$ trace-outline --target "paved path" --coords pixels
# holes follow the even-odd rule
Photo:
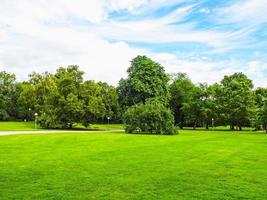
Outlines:
[[[85,131],[69,130],[41,130],[39,131],[0,131],[0,136],[9,135],[27,134],[38,134],[55,133],[94,133],[98,132],[105,133],[120,132],[124,132],[124,130],[108,130],[104,131],[98,130],[100,131]]]

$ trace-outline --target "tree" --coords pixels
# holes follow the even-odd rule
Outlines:
[[[48,115],[48,113],[44,111],[43,118],[57,118],[57,126],[67,128],[72,128],[73,124],[74,124],[80,121],[84,113],[83,106],[83,101],[81,98],[81,85],[83,81],[83,72],[79,70],[79,67],[75,65],[71,65],[65,68],[61,67],[57,70],[53,80],[55,84],[54,93],[58,99],[51,99],[51,108],[57,111],[56,116],[54,116],[55,112],[49,112],[53,116]],[[46,83],[45,81],[42,88],[46,87]]]
[[[172,77],[170,87],[170,104],[169,102],[170,107],[174,114],[175,119],[175,123],[179,125],[181,127],[179,128],[183,128],[185,121],[184,122],[185,114],[182,109],[184,104],[189,103],[194,87],[194,85],[189,78],[187,74],[183,73],[178,73],[176,74],[172,74],[171,77]]]
[[[105,115],[106,111],[105,105],[101,96],[101,88],[102,90],[101,86],[93,81],[86,81],[82,84],[81,89],[81,97],[83,101],[84,105],[83,106],[84,113],[82,117],[82,122],[85,127],[88,127],[90,122],[96,122],[98,118],[102,117]]]
[[[147,99],[152,98],[157,98],[161,100],[165,104],[167,103],[169,96],[168,88],[168,84],[169,78],[165,72],[163,67],[159,64],[150,59],[145,56],[138,56],[131,61],[131,65],[127,71],[128,73],[128,79],[120,79],[119,85],[117,89],[119,98],[119,101],[122,106],[127,107],[140,103],[145,103]]]
[[[187,122],[188,123],[192,123],[193,125],[193,129],[196,129],[197,124],[203,120],[204,110],[203,100],[203,96],[201,88],[198,86],[194,86],[191,90],[190,94],[189,99],[188,101],[183,103],[182,110],[185,114],[185,119]]]
[[[120,116],[118,116],[119,108],[118,96],[117,93],[116,88],[104,82],[99,82],[98,84],[100,87],[100,95],[102,99],[103,103],[105,107],[105,115],[101,117],[105,117],[107,119],[108,117],[113,120],[116,120],[120,118]]]
[[[13,115],[16,113],[15,104],[16,106],[16,99],[14,98],[16,91],[16,87],[15,82],[16,78],[14,74],[8,73],[4,71],[1,71],[0,74],[0,120],[9,120],[17,116]]]
[[[171,135],[176,134],[176,130],[174,126],[174,118],[170,110],[163,105],[163,104],[155,102],[151,103],[139,104],[133,106],[127,109],[126,114],[125,112],[124,119],[125,131],[129,133],[138,132],[148,133],[155,134],[164,134]]]
[[[203,122],[205,125],[206,129],[209,129],[209,125],[214,123],[214,120],[217,116],[215,100],[215,94],[214,87],[213,85],[209,86],[205,83],[203,84],[199,84],[199,87],[201,91],[201,97],[200,97],[202,101],[202,110],[201,108],[202,114],[201,114]]]
[[[220,86],[216,90],[216,102],[220,116],[224,119],[226,124],[230,124],[232,131],[236,125],[241,131],[243,125],[249,125],[252,113],[254,108],[253,85],[251,80],[247,78],[247,76],[242,73],[235,73],[229,76],[225,76],[221,82]]]
[[[34,85],[29,82],[22,82],[24,83],[20,83],[18,87],[19,87],[20,92],[19,93],[18,99],[19,109],[19,116],[21,119],[28,120],[33,120],[34,113],[37,109],[37,100],[36,89],[36,85]]]
[[[265,129],[267,133],[267,130],[267,94],[267,88],[257,88],[254,93],[255,94],[256,108],[255,114],[253,117],[254,124],[253,124],[256,129],[256,130]]]

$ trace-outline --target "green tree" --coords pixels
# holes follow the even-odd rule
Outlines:
[[[168,84],[169,78],[165,72],[163,67],[158,63],[155,62],[149,58],[145,56],[138,56],[131,61],[131,65],[127,71],[128,73],[128,78],[120,80],[119,85],[117,90],[118,92],[119,100],[121,105],[127,107],[134,105],[138,103],[145,103],[147,99],[152,98],[157,98],[161,100],[165,104],[167,103],[169,96],[168,88]]]
[[[188,101],[183,103],[182,109],[185,114],[185,120],[186,120],[188,124],[192,124],[193,125],[193,129],[196,129],[198,123],[199,123],[203,120],[204,116],[204,109],[203,96],[201,88],[199,86],[195,86],[191,89],[189,99]]]
[[[170,104],[169,102],[170,107],[174,114],[175,118],[175,123],[179,125],[181,129],[182,128],[183,128],[185,121],[185,114],[182,109],[184,104],[189,103],[190,100],[195,86],[194,85],[189,78],[187,74],[183,73],[176,73],[178,74],[173,74],[171,75],[170,94]]]
[[[253,124],[256,129],[257,130],[261,129],[265,129],[267,132],[267,113],[266,115],[267,107],[267,88],[257,88],[254,92],[255,96],[256,108],[255,114],[253,117],[254,124]]]
[[[105,116],[106,112],[105,103],[104,105],[103,99],[101,95],[102,90],[101,86],[93,81],[86,81],[82,84],[81,91],[81,97],[83,101],[83,107],[84,113],[81,120],[84,126],[87,127],[89,126],[89,123],[96,122],[98,118]]]
[[[219,113],[224,120],[226,124],[230,124],[232,130],[236,125],[242,131],[242,126],[246,125],[250,125],[251,116],[254,110],[253,84],[251,80],[247,78],[247,76],[242,73],[235,73],[229,76],[225,76],[221,82],[219,87],[217,87],[216,92],[216,99],[217,109]]]
[[[203,84],[199,84],[199,87],[201,91],[201,97],[200,97],[202,101],[202,110],[201,108],[202,114],[202,119],[206,129],[209,129],[209,125],[214,125],[214,120],[215,120],[217,116],[215,100],[215,92],[213,87],[214,87],[213,85],[209,86],[205,83]]]
[[[170,110],[160,103],[154,102],[152,103],[148,102],[144,104],[138,104],[131,107],[127,109],[126,113],[124,115],[124,119],[125,131],[129,133],[138,132],[148,133],[155,134],[170,134],[168,135],[176,134],[176,130],[174,124],[174,118]]]
[[[116,120],[120,119],[120,116],[118,116],[119,108],[118,96],[117,93],[116,88],[104,82],[99,82],[98,84],[100,87],[100,94],[105,107],[105,114],[102,118],[104,117],[106,120],[108,117],[112,120]]]
[[[15,117],[16,109],[15,111],[16,105],[16,99],[14,98],[15,96],[16,90],[16,86],[15,82],[16,78],[14,74],[8,73],[5,71],[1,71],[0,74],[0,120],[9,120]]]

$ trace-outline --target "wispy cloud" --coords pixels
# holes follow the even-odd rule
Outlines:
[[[60,0],[56,1],[48,0],[0,0],[0,70],[7,70],[16,73],[20,79],[25,79],[28,73],[35,71],[54,71],[57,67],[72,64],[78,64],[86,73],[87,78],[107,81],[115,85],[120,78],[126,74],[126,69],[129,65],[129,61],[138,54],[147,54],[164,65],[168,72],[176,72],[180,71],[187,72],[195,82],[204,81],[212,82],[219,81],[222,76],[237,71],[247,72],[250,77],[254,79],[257,85],[264,85],[266,78],[266,60],[263,55],[267,52],[266,44],[267,40],[263,37],[259,38],[256,34],[263,34],[267,17],[265,13],[267,4],[264,0],[249,0],[223,3],[219,6],[215,6],[208,0],[202,2],[195,0],[94,0],[87,1],[83,0]],[[166,47],[172,45],[172,50]],[[231,51],[235,51],[236,58]],[[251,59],[246,58],[249,53]]]

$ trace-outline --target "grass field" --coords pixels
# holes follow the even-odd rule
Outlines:
[[[38,130],[34,128],[36,127],[35,126],[34,122],[17,122],[10,121],[6,122],[0,122],[0,131],[27,131]]]
[[[19,122],[10,121],[6,122],[0,122],[0,131],[29,131],[40,130],[40,126],[39,128],[38,126],[36,130],[34,122]],[[87,129],[81,125],[79,124],[75,126],[74,129],[80,130],[118,130],[123,129],[123,125],[121,124],[93,124]]]
[[[157,199],[198,199],[217,199],[247,199],[260,200],[267,199],[267,135],[261,134],[215,131],[211,132],[186,130],[175,136],[133,135],[120,133],[58,134],[0,136],[0,199],[124,199],[146,199],[150,200]]]

